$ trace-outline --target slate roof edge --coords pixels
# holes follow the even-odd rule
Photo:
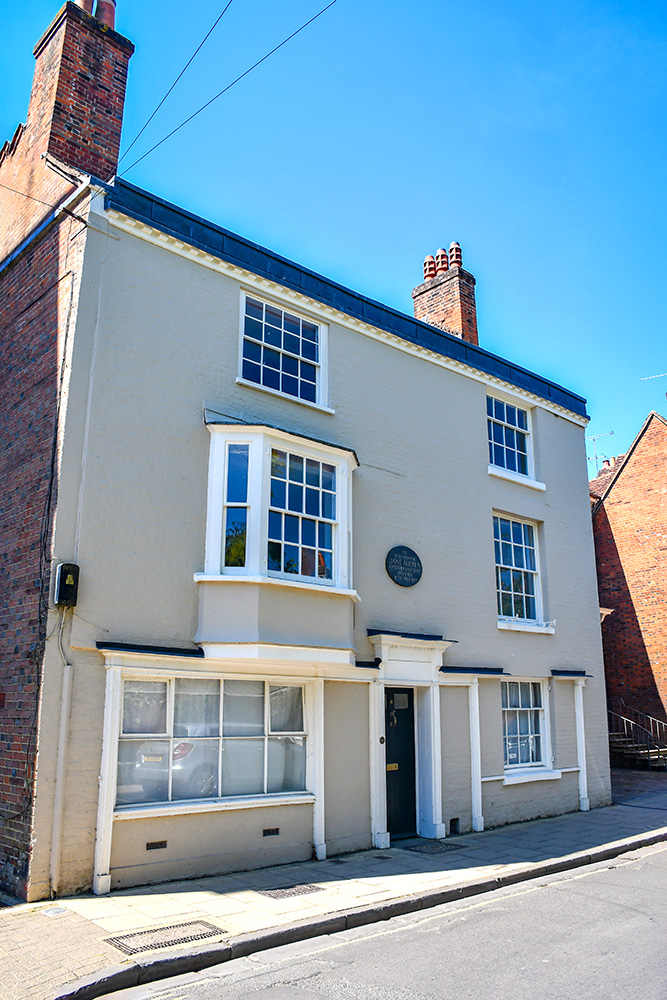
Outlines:
[[[585,399],[560,385],[487,351],[359,293],[159,197],[117,177],[111,184],[103,185],[106,191],[105,206],[167,233],[230,263],[289,288],[365,323],[518,387],[583,417],[587,417]]]

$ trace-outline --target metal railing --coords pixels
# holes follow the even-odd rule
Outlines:
[[[610,747],[611,751],[621,754],[625,759],[629,758],[638,763],[645,763],[650,768],[667,768],[667,724],[636,710],[623,706],[623,713],[608,710],[608,723]]]

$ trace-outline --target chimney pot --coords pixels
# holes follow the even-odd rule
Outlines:
[[[478,345],[478,338],[474,276],[463,269],[460,244],[453,242],[448,253],[440,247],[435,258],[429,254],[424,260],[424,282],[413,290],[414,315],[417,319],[437,327],[474,345]]]
[[[74,0],[74,3],[82,9],[87,13],[92,14],[94,0]]]
[[[455,241],[451,243],[449,253],[450,264],[452,267],[457,266],[462,267],[462,254],[460,244]]]
[[[444,248],[440,248],[436,254],[436,270],[437,274],[446,273],[449,269],[449,261],[447,252]]]
[[[434,258],[431,254],[425,257],[423,268],[424,272],[424,280],[426,281],[436,277],[436,263]]]
[[[96,18],[110,28],[113,29],[115,25],[115,16],[116,0],[97,0],[97,4],[95,12]]]

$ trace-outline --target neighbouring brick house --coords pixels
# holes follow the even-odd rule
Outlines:
[[[115,30],[113,0],[67,2],[36,46],[36,70],[27,121],[0,150],[0,295],[3,342],[0,537],[0,886],[26,899],[254,867],[390,844],[392,838],[415,833],[431,838],[609,802],[603,669],[584,444],[587,414],[583,398],[478,346],[474,278],[463,267],[458,243],[425,260],[423,281],[413,291],[415,318],[385,306],[115,177],[130,43]]]
[[[612,708],[623,701],[628,707],[667,721],[667,419],[651,411],[627,453],[605,462],[598,476],[590,484],[600,606],[612,611],[604,620],[602,630],[608,700]]]

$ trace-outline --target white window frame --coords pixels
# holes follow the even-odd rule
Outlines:
[[[519,784],[534,781],[559,779],[563,771],[554,769],[553,749],[550,719],[550,698],[551,686],[548,679],[537,677],[525,677],[513,676],[501,682],[501,714],[508,710],[502,709],[502,684],[514,682],[540,685],[542,706],[539,710],[541,714],[540,721],[540,730],[542,753],[542,761],[531,764],[521,763],[513,765],[505,763],[505,749],[503,735],[503,785]],[[536,709],[527,709],[524,711],[533,711]]]
[[[553,634],[555,623],[543,621],[543,596],[542,577],[540,559],[540,550],[542,542],[541,531],[541,523],[506,511],[494,510],[491,518],[500,518],[532,527],[534,536],[535,570],[530,572],[534,574],[535,584],[535,599],[536,619],[521,618],[517,616],[505,616],[501,614],[498,605],[497,569],[499,565],[496,561],[495,554],[495,536],[493,532],[493,519],[492,523],[492,540],[494,544],[494,587],[496,596],[497,628],[517,631],[536,632],[544,634]]]
[[[206,544],[204,576],[218,578],[234,577],[267,582],[272,581],[351,592],[352,582],[352,473],[358,462],[352,452],[263,426],[209,424],[211,440],[209,474]],[[332,580],[268,570],[268,514],[270,503],[271,449],[278,449],[336,466],[336,522],[334,530]],[[226,466],[228,444],[247,444],[249,449],[246,563],[245,567],[227,567],[223,566]]]
[[[310,754],[310,740],[308,730],[308,708],[307,683],[276,678],[243,677],[242,680],[264,684],[263,725],[263,734],[250,737],[235,737],[224,734],[224,694],[225,684],[242,678],[217,675],[184,678],[217,682],[219,691],[218,736],[201,738],[209,741],[216,740],[218,744],[217,760],[218,782],[217,790],[219,794],[222,777],[222,754],[224,741],[231,739],[250,739],[263,741],[263,791],[228,795],[221,794],[183,799],[172,797],[172,769],[170,765],[175,745],[184,741],[183,737],[174,734],[175,683],[177,679],[184,679],[182,674],[155,676],[124,674],[121,685],[116,757],[122,743],[157,741],[165,742],[168,746],[168,779],[166,800],[147,800],[135,803],[115,804],[115,811],[124,813],[134,809],[185,807],[226,803],[271,798],[287,798],[290,802],[293,797],[308,794],[309,783],[308,762]],[[123,712],[125,684],[135,681],[158,683],[166,685],[166,730],[161,732],[124,733],[123,728]],[[296,736],[305,740],[305,788],[286,792],[271,792],[267,791],[268,773],[268,746],[271,737],[285,737]],[[303,730],[297,732],[275,731],[271,728],[270,705],[270,690],[272,686],[297,687],[302,693]]]
[[[328,324],[294,306],[290,302],[271,298],[260,292],[251,290],[241,289],[240,294],[239,323],[238,371],[236,382],[241,385],[305,406],[333,414],[334,410],[328,405]],[[318,352],[316,390],[315,401],[311,401],[253,381],[243,376],[243,362],[246,304],[248,297],[262,303],[289,313],[318,327]],[[303,359],[311,363],[310,359]]]
[[[493,387],[487,386],[485,396],[485,414],[487,422],[486,442],[488,452],[488,420],[493,419],[497,424],[501,422],[489,417],[486,411],[486,399],[490,398],[514,407],[526,413],[526,420],[527,426],[525,432],[527,440],[527,470],[526,474],[497,465],[491,460],[488,464],[488,474],[495,477],[517,483],[539,491],[546,491],[546,484],[535,480],[533,407],[528,401],[499,392]]]

